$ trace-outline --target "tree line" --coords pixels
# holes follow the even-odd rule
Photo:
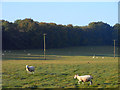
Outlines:
[[[71,24],[65,25],[53,23],[40,22],[34,21],[35,20],[28,18],[22,19],[24,20],[19,19],[13,22],[6,21],[4,20],[0,20],[2,28],[2,48],[3,50],[8,49],[42,49],[43,47],[43,34],[46,33],[46,48],[60,48],[76,46],[85,46],[100,45],[98,46],[107,45],[113,45],[113,40],[115,40],[118,42],[118,34],[119,36],[118,30],[120,30],[120,24],[116,23],[114,26],[110,26],[110,25],[101,21],[99,22],[92,22],[90,23],[86,26],[74,26]],[[117,43],[116,43],[117,46],[119,44]]]

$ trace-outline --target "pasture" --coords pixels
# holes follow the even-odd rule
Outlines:
[[[48,49],[46,52],[46,60],[44,60],[43,54],[43,50],[11,50],[3,51],[4,55],[2,57],[3,61],[2,62],[2,88],[117,88],[118,86],[118,58],[117,56],[114,60],[113,53],[113,47],[107,46],[102,47],[98,46],[94,47],[89,47],[85,46],[87,47],[78,47],[59,49]],[[89,85],[89,82],[85,82],[85,84],[78,84],[78,80],[73,78],[75,74],[83,75],[87,75],[89,74],[93,76],[93,85]],[[25,68],[25,64],[35,66],[35,72],[34,74],[30,74],[26,72]],[[99,58],[92,58],[94,54]],[[117,52],[117,47],[116,49],[116,54]]]

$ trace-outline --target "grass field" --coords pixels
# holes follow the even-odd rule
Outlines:
[[[99,46],[95,47],[89,47],[85,46],[87,47],[78,47],[59,49],[51,49],[47,50],[46,54],[46,60],[44,60],[43,55],[43,51],[41,50],[21,50],[3,51],[4,55],[3,54],[2,69],[2,87],[5,88],[114,88],[118,87],[118,58],[117,56],[114,60],[113,53],[113,47],[108,46],[100,47]],[[83,85],[84,84],[78,84],[78,80],[73,78],[75,74],[84,75],[89,74],[93,76],[93,85],[89,85],[89,82],[87,82]],[[25,64],[35,66],[35,72],[34,74],[30,74],[26,72],[25,68]],[[97,58],[93,58],[91,57],[95,54]],[[29,52],[32,55],[28,55]],[[104,59],[101,58],[104,57]],[[116,50],[117,52],[117,47]]]

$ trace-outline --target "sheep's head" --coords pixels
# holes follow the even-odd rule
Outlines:
[[[74,79],[76,79],[78,75],[77,73],[74,77]]]
[[[28,66],[29,65],[26,65],[26,69]]]

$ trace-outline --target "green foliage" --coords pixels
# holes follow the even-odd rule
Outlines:
[[[64,25],[57,25],[56,23],[52,23],[38,22],[32,20],[34,19],[27,18],[22,20],[20,19],[17,20],[13,23],[3,20],[2,21],[2,30],[3,36],[2,34],[3,39],[2,46],[3,44],[3,49],[39,49],[43,48],[43,33],[47,33],[46,38],[46,47],[49,48],[59,48],[75,46],[83,46],[100,45],[113,45],[113,41],[115,38],[116,42],[118,39],[118,29],[120,26],[120,24],[117,24],[112,27],[109,24],[101,22],[92,22],[87,26],[73,26],[72,24]],[[118,45],[117,43],[115,44]]]

